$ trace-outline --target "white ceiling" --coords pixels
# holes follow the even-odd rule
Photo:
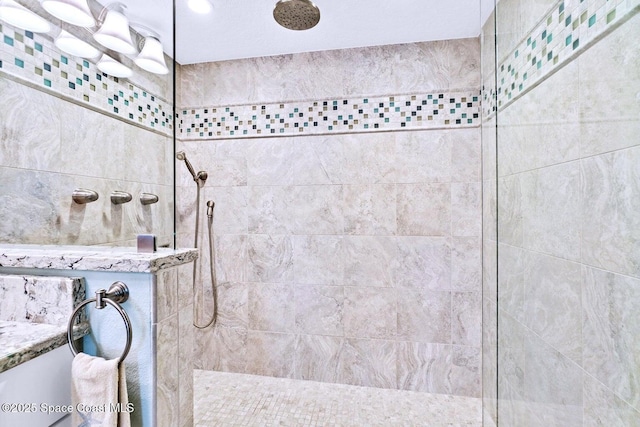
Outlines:
[[[176,0],[176,60],[182,64],[217,61],[292,53],[425,41],[474,37],[479,36],[481,25],[493,9],[493,0],[314,0],[321,13],[321,19],[317,27],[304,31],[293,31],[280,27],[273,18],[272,12],[277,0],[211,0],[213,11],[207,15],[199,15],[189,10],[186,0]],[[171,0],[127,0],[128,14],[132,22],[142,23],[158,31],[162,37],[166,52],[171,56]]]

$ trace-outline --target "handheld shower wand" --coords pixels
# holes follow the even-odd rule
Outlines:
[[[200,186],[204,185],[208,177],[207,171],[200,171],[196,173],[193,167],[187,158],[184,151],[180,151],[176,153],[176,158],[181,161],[184,161],[186,166],[188,170],[192,176],[194,181]]]
[[[211,282],[211,287],[213,299],[213,308],[211,316],[208,322],[203,325],[198,324],[196,311],[195,313],[196,304],[194,302],[194,314],[193,325],[200,330],[216,324],[218,309],[217,286],[217,280],[215,268],[215,246],[213,232],[213,219],[214,201],[207,201],[207,217],[209,249],[209,270]],[[178,151],[176,155],[177,160],[184,161],[187,168],[197,185],[194,242],[194,248],[198,248],[199,227],[200,217],[200,196],[201,188],[204,187],[208,175],[206,171],[200,171],[196,173],[192,165],[188,160],[184,151]],[[196,281],[198,268],[197,264],[198,260],[193,260],[193,270],[192,281],[194,299],[196,296]],[[204,283],[204,278],[200,278]]]

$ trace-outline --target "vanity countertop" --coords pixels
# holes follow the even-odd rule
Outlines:
[[[14,321],[0,321],[0,373],[64,345],[67,345],[67,327],[49,324]],[[74,338],[78,339],[89,333],[89,324],[85,322],[78,325],[74,328]]]
[[[45,245],[15,245],[7,244],[0,246],[0,267],[50,269],[149,273],[153,273],[165,269],[194,261],[198,255],[198,249],[175,249],[161,248],[155,253],[138,253],[134,247],[71,246]]]

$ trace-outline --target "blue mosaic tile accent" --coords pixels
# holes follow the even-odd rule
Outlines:
[[[0,29],[3,41],[0,45],[0,75],[3,73],[54,92],[62,98],[88,104],[108,114],[167,135],[172,135],[173,122],[171,103],[156,95],[150,93],[144,89],[125,80],[112,77],[100,72],[95,64],[81,58],[75,58],[60,53],[51,40],[40,35],[14,28],[3,22]]]
[[[469,92],[441,93],[377,97],[350,99],[331,99],[316,101],[196,108],[184,108],[178,112],[178,128],[182,139],[235,138],[263,136],[324,134],[354,132],[369,132],[395,130],[449,127],[471,127],[480,125],[480,94]]]
[[[571,60],[591,43],[612,29],[621,21],[640,11],[640,0],[561,0],[546,14],[544,18],[498,66],[497,94],[483,93],[483,115],[488,116],[509,104],[520,95],[554,70]]]

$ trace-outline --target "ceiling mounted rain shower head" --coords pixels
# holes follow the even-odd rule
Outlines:
[[[293,30],[307,30],[317,25],[320,19],[320,12],[317,6],[309,0],[280,0],[276,5],[273,12],[274,18],[282,27]]]

